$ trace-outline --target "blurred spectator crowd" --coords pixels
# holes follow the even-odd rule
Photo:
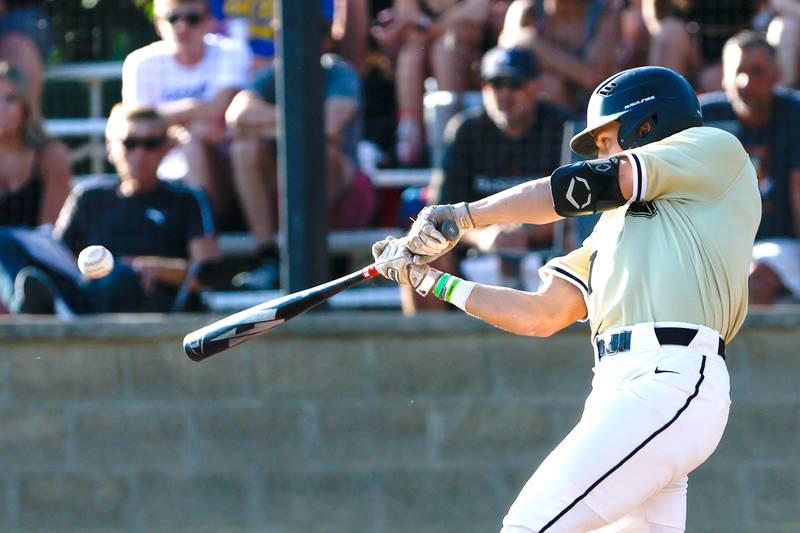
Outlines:
[[[764,214],[754,251],[750,288],[752,304],[800,301],[800,138],[791,127],[800,119],[798,56],[800,49],[800,0],[321,0],[323,92],[327,217],[331,230],[390,226],[403,229],[423,204],[477,200],[523,181],[548,175],[554,168],[574,160],[563,140],[580,127],[592,89],[618,70],[649,64],[666,66],[684,75],[699,93],[706,124],[730,130],[743,142],[757,168]],[[36,2],[0,0],[0,306],[10,313],[80,313],[199,310],[198,289],[258,290],[279,288],[278,157],[279,114],[276,91],[275,0],[153,0],[154,27],[160,39],[127,55],[122,68],[122,93],[106,128],[106,150],[117,177],[75,180],[67,145],[47,135],[40,107],[45,74],[42,29],[47,23]],[[473,232],[439,267],[475,280],[536,291],[539,267],[548,257],[576,246],[592,230],[592,219],[578,219],[545,227],[502,226]],[[118,259],[113,274],[101,280],[84,280],[68,262],[88,244],[105,244]],[[376,190],[373,180],[383,169],[431,169],[431,183],[390,194]],[[248,232],[254,244],[251,254],[228,262],[216,239],[219,232]],[[404,311],[437,307],[403,293]]]

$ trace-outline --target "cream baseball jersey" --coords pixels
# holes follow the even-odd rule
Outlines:
[[[639,323],[676,321],[704,325],[719,332],[727,343],[731,340],[743,322],[747,308],[747,281],[754,237],[761,217],[761,207],[755,170],[741,144],[733,135],[716,128],[694,127],[656,142],[618,154],[629,158],[634,174],[632,197],[626,205],[603,213],[594,230],[579,249],[548,262],[541,270],[542,276],[555,275],[577,286],[584,293],[593,337],[610,329]]]

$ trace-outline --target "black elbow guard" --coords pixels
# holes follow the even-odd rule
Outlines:
[[[609,210],[622,206],[627,202],[621,191],[618,178],[619,166],[619,159],[615,157],[607,159],[598,159],[580,162],[560,167],[553,172],[550,178],[551,191],[555,212],[562,216],[569,217],[587,215]]]

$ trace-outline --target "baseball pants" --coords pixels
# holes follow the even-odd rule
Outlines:
[[[604,356],[596,363],[592,390],[579,423],[547,457],[526,484],[504,519],[502,533],[577,533],[596,532],[677,533],[685,530],[687,475],[706,460],[717,447],[727,421],[730,404],[728,374],[724,359],[718,353],[719,334],[704,326],[670,322],[669,327],[681,327],[699,330],[689,346],[659,345],[654,329],[662,324],[646,323],[627,328],[631,333],[631,349]]]

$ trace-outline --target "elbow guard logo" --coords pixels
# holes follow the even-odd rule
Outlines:
[[[567,200],[577,209],[584,209],[591,204],[591,190],[587,180],[580,177],[573,177],[570,182],[566,195]],[[576,182],[580,182],[578,185],[576,190]],[[583,198],[585,194],[585,201],[581,202]],[[576,200],[576,194],[578,198]]]

